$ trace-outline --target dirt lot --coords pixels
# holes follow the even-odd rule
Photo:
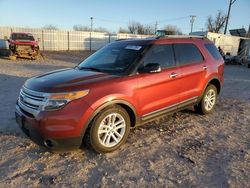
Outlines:
[[[50,153],[34,144],[19,130],[14,118],[15,103],[20,89],[25,80],[30,77],[47,71],[76,65],[86,54],[82,52],[68,53],[45,53],[45,60],[36,61],[20,60],[13,62],[4,58],[0,59],[0,164],[0,187],[45,187],[49,186],[66,187],[138,187],[249,187],[250,183],[250,69],[240,66],[225,66],[225,85],[218,101],[215,113],[205,116],[197,115],[191,109],[163,118],[158,122],[153,122],[132,131],[127,142],[117,151],[104,155],[97,154],[83,146],[82,149],[67,153],[56,154]]]

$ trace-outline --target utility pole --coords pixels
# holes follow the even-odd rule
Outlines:
[[[228,14],[227,14],[225,27],[224,34],[226,34],[227,30],[228,22],[231,10],[231,6],[235,3],[236,0],[229,0],[230,2],[229,3]]]
[[[156,20],[155,27],[155,34],[157,32],[158,22]]]
[[[93,17],[90,17],[91,22],[90,33],[90,52],[92,52],[92,39],[93,25]]]
[[[247,36],[248,37],[250,38],[250,24],[249,24]]]
[[[191,28],[191,34],[193,31],[193,26],[196,16],[194,15],[190,15],[191,20],[190,18]]]

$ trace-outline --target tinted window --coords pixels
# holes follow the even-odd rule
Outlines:
[[[120,74],[125,72],[140,56],[140,55],[144,49],[145,46],[141,45],[135,45],[132,43],[126,43],[118,42],[116,43],[112,43],[104,47],[96,52],[86,59],[81,63],[77,66],[81,69],[95,69],[100,71],[101,72],[105,72],[115,74]]]
[[[173,48],[171,44],[166,44],[162,45],[156,45],[152,46],[145,56],[143,61],[144,63],[144,65],[146,65],[150,63],[159,63],[162,68],[166,67],[170,67],[175,65],[174,55],[173,52]]]
[[[205,44],[205,47],[214,58],[218,60],[222,59],[221,55],[218,50],[214,45],[215,44]]]
[[[175,44],[174,47],[179,64],[186,64],[195,63],[203,61],[203,57],[200,52],[198,48],[193,44]]]
[[[11,35],[11,39],[14,40],[25,40],[34,41],[34,37],[30,34],[20,33],[14,33]]]

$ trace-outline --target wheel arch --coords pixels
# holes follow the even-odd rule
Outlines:
[[[212,84],[216,87],[217,91],[217,94],[219,94],[221,90],[221,86],[222,86],[218,78],[216,77],[214,77],[210,79],[205,86],[202,91],[201,97],[200,95],[197,101],[196,105],[199,104],[199,103],[201,100],[207,87],[211,84]]]
[[[90,127],[91,123],[97,114],[98,114],[105,109],[109,107],[114,105],[118,105],[125,109],[129,116],[131,121],[131,127],[135,127],[138,123],[139,120],[138,120],[136,111],[134,106],[130,103],[126,101],[122,100],[114,100],[107,102],[98,107],[92,114],[89,118],[85,125],[84,126],[82,130],[82,135],[84,135],[87,129]]]
[[[208,85],[212,84],[216,87],[217,91],[217,94],[219,94],[221,90],[221,84],[218,78],[215,77],[211,79],[207,84],[205,88],[206,89]]]

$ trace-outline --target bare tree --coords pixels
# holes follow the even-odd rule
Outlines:
[[[144,26],[143,25],[139,23],[137,26],[137,34],[145,34],[144,30]]]
[[[90,31],[90,28],[88,26],[80,25],[74,25],[73,28],[74,31]]]
[[[90,27],[82,25],[74,25],[73,28],[74,31],[90,31]],[[100,27],[96,28],[94,28],[93,31],[96,32],[108,32],[108,30],[104,28]]]
[[[108,33],[108,30],[102,27],[100,27],[92,29],[96,32],[104,32]]]
[[[227,21],[227,16],[220,10],[219,10],[215,18],[214,18],[211,16],[208,17],[207,22],[207,30],[211,32],[220,33],[223,29],[225,27],[226,19]]]
[[[128,29],[120,27],[118,31],[118,33],[130,33],[130,31]]]
[[[134,22],[130,22],[128,25],[128,31],[133,34],[152,34],[154,33],[153,29],[154,27],[150,25],[144,25],[138,22],[132,21]]]
[[[181,35],[182,33],[181,29],[180,29],[176,26],[172,25],[168,25],[164,27],[164,31],[165,30],[167,35]]]
[[[144,25],[144,34],[151,35],[155,34],[155,27],[152,25]]]
[[[58,30],[58,27],[52,24],[47,24],[49,25],[45,25],[43,28],[43,29],[52,30]]]
[[[132,21],[134,22],[130,22],[128,25],[128,29],[130,33],[134,34],[138,34],[138,28],[142,26],[141,25],[139,22]]]

